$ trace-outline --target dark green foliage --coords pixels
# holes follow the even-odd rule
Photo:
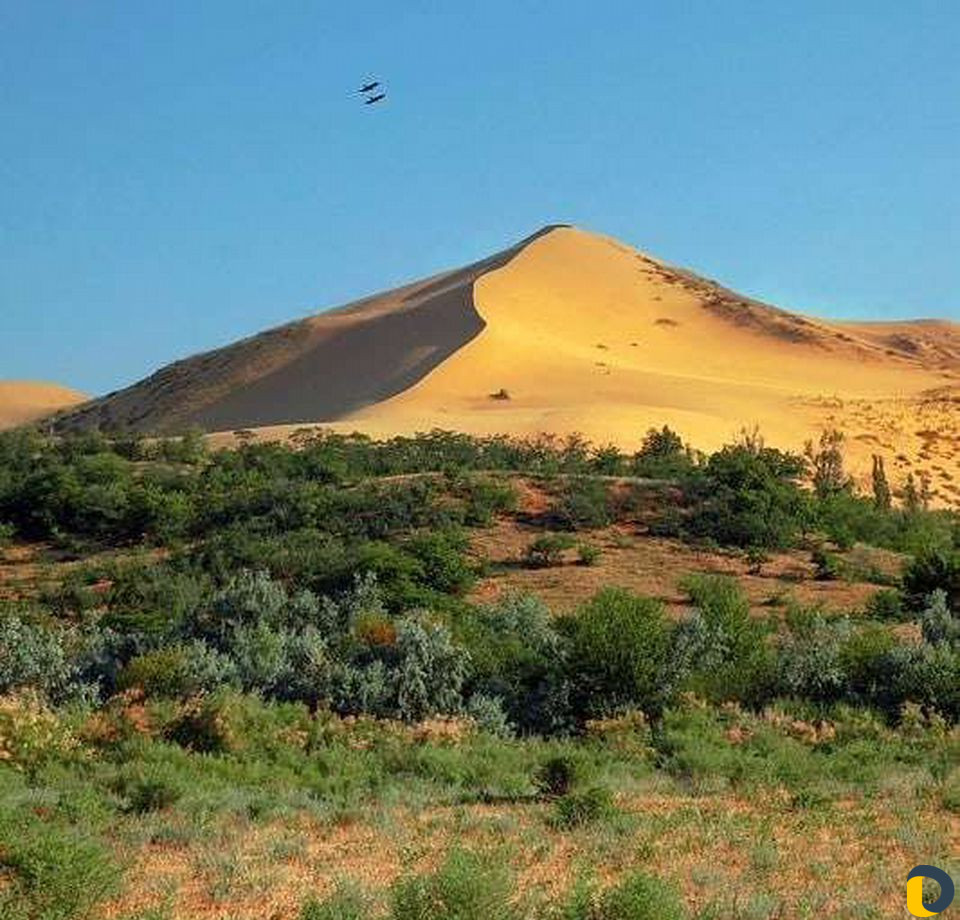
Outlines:
[[[694,458],[691,450],[685,447],[679,435],[666,426],[659,430],[649,429],[638,452],[633,457],[633,473],[638,476],[667,479],[685,477],[691,472],[694,466]]]
[[[551,823],[557,828],[568,830],[611,818],[616,812],[613,802],[613,798],[609,790],[599,786],[593,786],[582,790],[574,790],[556,799],[552,805]]]
[[[741,588],[734,579],[721,576],[697,575],[685,579],[682,584],[695,610],[694,616],[681,629],[681,644],[677,657],[688,659],[690,672],[686,679],[687,686],[710,700],[734,699],[753,704],[759,703],[769,694],[775,668],[774,654],[769,641],[769,625],[751,617],[749,603]]]
[[[744,445],[728,446],[711,456],[705,467],[690,480],[686,489],[694,507],[683,527],[693,536],[709,538],[726,545],[767,549],[791,546],[810,520],[809,498],[798,488],[797,480],[804,470],[801,459],[770,448]]]
[[[548,799],[559,798],[570,793],[577,781],[579,771],[577,762],[569,756],[559,755],[550,758],[538,767],[533,777],[533,784],[539,795]]]
[[[630,706],[655,715],[660,712],[671,690],[665,679],[670,647],[670,634],[661,603],[652,599],[638,597],[620,589],[609,588],[601,590],[562,624],[568,640],[568,667],[576,711],[586,717],[608,715]]]
[[[560,527],[571,530],[592,529],[606,526],[613,521],[614,513],[613,505],[607,484],[601,480],[585,477],[574,477],[562,484],[553,513]]]
[[[923,553],[916,558],[907,568],[903,576],[903,585],[907,603],[911,610],[922,609],[928,596],[937,589],[945,593],[948,606],[952,609],[960,609],[960,549],[942,549]]]
[[[904,617],[904,599],[901,590],[891,588],[878,590],[867,602],[866,613],[869,617],[881,621],[901,621]]]
[[[562,564],[562,552],[571,549],[577,544],[575,540],[570,534],[558,534],[548,533],[537,536],[526,549],[526,564],[533,568],[543,568],[557,566]]]

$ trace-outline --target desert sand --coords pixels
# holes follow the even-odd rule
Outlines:
[[[86,401],[89,397],[77,391],[52,383],[13,380],[0,382],[0,429],[10,428],[45,417],[58,410],[73,406]]]
[[[742,428],[758,426],[770,444],[795,450],[829,426],[845,431],[852,470],[864,479],[874,453],[884,455],[895,488],[911,471],[926,478],[936,499],[951,504],[960,498],[960,328],[949,322],[838,323],[791,313],[750,299],[608,238],[566,226],[551,226],[489,259],[173,364],[133,387],[97,401],[69,418],[69,423],[165,432],[196,424],[209,431],[253,428],[274,437],[309,423],[380,436],[442,428],[481,434],[580,433],[594,441],[634,449],[650,426],[670,425],[695,447],[708,451],[732,440]]]

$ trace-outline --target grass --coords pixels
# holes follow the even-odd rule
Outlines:
[[[163,739],[163,705],[153,706],[151,732],[108,745],[85,742],[82,751],[25,772],[0,765],[0,843],[4,918],[73,918],[105,916],[227,917],[304,917],[348,916],[349,896],[389,917],[407,917],[467,880],[481,862],[498,880],[489,894],[544,911],[567,909],[589,887],[591,911],[603,910],[602,891],[639,873],[658,879],[679,897],[686,917],[805,916],[827,888],[836,887],[836,905],[871,904],[881,917],[898,915],[902,870],[920,862],[942,863],[957,846],[954,813],[943,807],[955,797],[956,774],[938,767],[959,757],[960,736],[937,727],[896,730],[842,709],[830,714],[836,730],[830,741],[814,742],[802,731],[802,711],[759,714],[693,703],[668,712],[656,747],[643,720],[573,740],[500,739],[469,731],[454,739],[416,740],[414,730],[372,720],[344,723],[313,717],[315,741],[288,732],[284,707],[251,702],[262,709],[254,734],[234,753],[193,753]],[[454,845],[467,852],[458,868],[441,869]],[[604,881],[578,889],[584,872]],[[178,789],[174,799],[155,790]]]

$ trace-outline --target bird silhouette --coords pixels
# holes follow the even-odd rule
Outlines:
[[[370,97],[365,100],[365,104],[369,105],[377,103],[385,99],[386,97],[386,93],[380,93]]]
[[[374,90],[380,86],[380,81],[372,81],[366,83],[357,90],[358,93],[366,93],[370,92]]]

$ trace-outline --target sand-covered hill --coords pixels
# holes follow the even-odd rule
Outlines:
[[[0,381],[0,429],[13,427],[45,417],[59,410],[74,406],[90,398],[77,391],[56,384],[43,382],[11,380],[12,381]]]
[[[485,261],[266,332],[228,347],[172,364],[134,386],[96,401],[68,417],[66,424],[172,432],[195,423],[210,431],[266,427],[272,434],[313,422],[380,436],[439,427],[477,433],[581,433],[593,440],[633,447],[649,426],[668,424],[701,449],[716,448],[746,426],[758,425],[772,444],[797,448],[829,424],[845,430],[857,471],[867,470],[872,452],[883,454],[894,483],[911,470],[924,473],[944,500],[960,499],[960,326],[946,322],[836,323],[793,314],[750,299],[612,240],[570,227],[554,225]]]

